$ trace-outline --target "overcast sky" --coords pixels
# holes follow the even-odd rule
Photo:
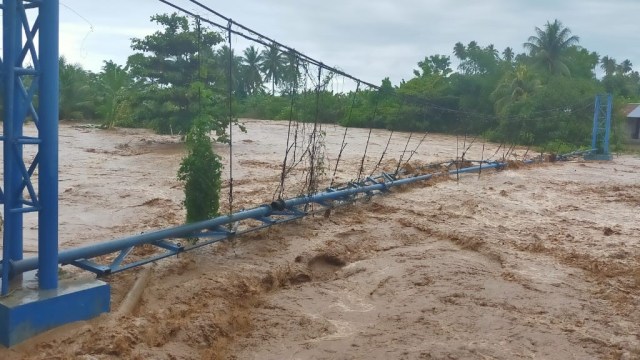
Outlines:
[[[206,5],[243,24],[330,65],[336,66],[364,80],[378,84],[387,75],[395,85],[402,79],[410,79],[416,63],[428,55],[441,54],[452,56],[453,45],[459,41],[466,44],[473,39],[483,46],[493,43],[500,51],[509,45],[519,52],[523,51],[522,44],[533,34],[536,26],[541,27],[549,20],[559,19],[579,37],[581,45],[602,55],[609,55],[620,61],[630,59],[636,69],[640,69],[640,49],[638,38],[640,31],[640,0],[367,0],[223,0],[200,0]],[[130,37],[144,37],[157,29],[148,21],[153,14],[173,11],[170,7],[155,0],[113,0],[107,1],[61,0],[61,51],[70,61],[80,63],[86,68],[95,71],[99,70],[103,60],[111,59],[123,65],[130,52]],[[217,19],[187,0],[174,0],[173,2],[212,20]]]

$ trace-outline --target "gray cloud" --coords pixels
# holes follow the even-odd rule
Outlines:
[[[328,64],[336,66],[365,80],[377,83],[388,75],[394,83],[410,78],[416,63],[426,56],[436,54],[452,55],[453,45],[459,41],[465,43],[474,40],[483,45],[494,44],[499,50],[511,45],[516,51],[522,51],[522,43],[548,20],[559,19],[581,38],[581,45],[602,55],[608,55],[620,60],[628,59],[640,67],[640,48],[634,45],[636,35],[639,29],[636,18],[640,10],[640,2],[633,0],[611,0],[606,2],[597,0],[487,0],[483,1],[467,0],[450,1],[446,0],[326,0],[322,1],[300,0],[263,1],[251,0],[230,2],[203,0],[207,5],[243,24],[257,30]],[[62,51],[73,61],[79,62],[92,70],[98,70],[103,59],[113,59],[122,64],[131,52],[128,39],[150,33],[155,27],[147,21],[152,14],[173,11],[167,6],[155,0],[113,0],[108,2],[65,0],[61,9]],[[215,18],[186,0],[174,0],[177,4],[207,17]],[[93,25],[92,33],[88,24],[68,8],[78,13]]]

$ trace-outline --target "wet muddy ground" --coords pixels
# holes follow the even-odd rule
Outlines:
[[[462,176],[458,179],[413,185],[333,212],[328,216],[316,216],[200,250],[105,279],[112,284],[112,306],[116,310],[143,270],[152,272],[139,305],[129,313],[112,312],[90,321],[68,325],[37,337],[10,350],[0,349],[1,359],[530,359],[640,359],[640,244],[638,238],[640,227],[640,158],[626,154],[608,162],[585,162],[581,160]],[[182,223],[184,216],[181,185],[175,175],[184,152],[179,136],[157,136],[143,130],[103,130],[66,124],[61,127],[60,237],[62,247],[71,247]],[[278,184],[287,135],[287,122],[246,121],[248,133],[234,133],[234,208],[246,208],[272,201]],[[412,159],[414,165],[449,160],[466,151],[467,160],[503,157],[505,148],[458,137],[429,134]],[[336,180],[341,182],[356,178],[369,130],[349,130]],[[375,169],[391,133],[374,129],[364,167],[365,173]],[[380,167],[393,171],[410,135],[395,132]],[[342,142],[343,128],[324,126],[327,162],[333,167]],[[305,174],[293,172],[285,186],[285,196],[296,196]],[[25,243],[26,251],[35,251],[35,226],[31,225]],[[414,149],[423,135],[414,133],[407,149]],[[216,149],[227,161],[228,147],[216,144]],[[515,149],[515,156],[534,156],[525,149]],[[329,184],[332,171],[327,172],[323,185]]]

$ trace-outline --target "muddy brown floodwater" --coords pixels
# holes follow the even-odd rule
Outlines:
[[[152,274],[138,305],[130,313],[114,312],[86,322],[71,324],[33,338],[12,349],[0,349],[2,359],[640,359],[640,201],[640,157],[624,154],[609,162],[574,161],[462,176],[448,181],[418,184],[321,216],[317,216],[148,265]],[[184,216],[181,185],[175,174],[184,151],[178,136],[158,136],[144,130],[102,130],[65,123],[61,126],[60,236],[63,249],[182,223]],[[278,182],[287,134],[287,123],[246,120],[248,132],[234,137],[234,208],[249,207],[271,201]],[[430,134],[411,161],[420,164],[455,158],[473,140]],[[369,131],[350,129],[337,180],[355,179]],[[143,269],[107,277],[112,286],[112,307],[117,309]],[[364,167],[366,173],[375,167],[391,133],[374,129]],[[325,153],[331,165],[335,162],[344,129],[326,125]],[[392,170],[409,137],[408,133],[395,133],[382,168]],[[505,153],[498,145],[474,142],[465,158],[485,159]],[[285,186],[285,195],[294,196],[305,174],[293,172]],[[35,252],[35,221],[27,218],[26,252]],[[414,134],[408,148],[413,150],[422,135]],[[228,148],[216,144],[216,149],[226,160]],[[79,276],[77,270],[64,268],[63,275]],[[527,149],[514,150],[521,158]]]

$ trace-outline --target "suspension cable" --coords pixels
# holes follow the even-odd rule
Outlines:
[[[392,138],[393,134],[394,134],[394,130],[392,130],[390,134],[386,145],[383,151],[379,160],[373,170],[371,171],[370,176],[371,176],[375,173],[382,163],[383,160],[386,154]],[[396,112],[397,115],[399,115],[405,103],[401,102],[399,107]],[[406,152],[406,147],[405,150]]]
[[[419,148],[422,144],[428,135],[428,132],[425,132],[425,133],[415,148],[410,154],[409,158],[405,161],[404,165],[410,164],[409,163],[412,158],[417,152]]]
[[[345,129],[343,135],[342,141],[339,152],[334,169],[331,181],[329,187],[333,186],[339,163],[341,159],[344,150],[346,146],[346,137],[348,130],[348,126],[352,117],[353,108],[354,108],[357,97],[361,84],[358,80],[355,92],[353,96],[352,102],[347,119],[347,125],[345,125]]]
[[[425,132],[423,136],[415,148],[410,154],[409,158],[406,160],[404,165],[410,164],[409,163],[412,158],[417,152],[420,147],[421,146],[428,135],[428,132]],[[426,113],[426,108],[424,108],[423,119],[423,123],[426,122],[426,117],[427,111]]]
[[[233,214],[233,98],[232,100],[233,92],[233,63],[232,38],[232,26],[233,22],[229,19],[228,26],[228,42],[229,46],[228,53],[229,51],[228,60],[228,107],[229,129],[229,214]]]
[[[378,89],[378,96],[375,97],[376,100],[370,126],[366,143],[362,159],[360,165],[357,178],[356,179],[358,183],[361,181],[361,177],[364,170],[364,164],[366,157],[371,137],[372,129],[373,124],[377,115],[380,98],[380,92]]]
[[[318,67],[318,77],[317,75],[318,82],[316,88],[316,107],[314,125],[312,133],[312,137],[310,143],[311,148],[310,159],[310,168],[308,186],[308,193],[309,195],[316,191],[317,185],[316,171],[317,171],[316,167],[317,146],[318,131],[319,113],[320,97],[321,87],[322,67]]]
[[[394,173],[395,176],[397,176],[401,166],[404,156],[407,151],[408,147],[413,135],[413,132],[411,132],[405,145],[405,147],[403,151],[400,155],[396,169]]]
[[[198,114],[200,118],[202,115],[202,101],[201,92],[203,84],[202,73],[202,58],[201,43],[202,39],[200,18],[199,15],[196,19],[196,25],[198,37],[197,38],[197,45],[198,55],[197,59],[198,65],[198,81],[202,82],[198,88]]]
[[[371,176],[375,173],[382,163],[383,159],[384,159],[389,147],[390,143],[395,131],[391,130],[386,144],[384,149],[383,150],[379,159],[372,171],[370,172],[370,176]]]
[[[294,139],[294,144],[290,145],[291,132],[293,119],[294,107],[298,84],[298,58],[292,53],[294,61],[290,64],[293,72],[295,66],[295,72],[292,73],[294,77],[293,82],[293,86],[291,90],[291,96],[288,127],[286,148],[283,162],[279,188],[278,193],[278,199],[282,198],[284,191],[284,184],[287,170],[286,169],[288,158],[289,153],[294,146],[296,139]],[[297,132],[296,135],[297,138]]]

